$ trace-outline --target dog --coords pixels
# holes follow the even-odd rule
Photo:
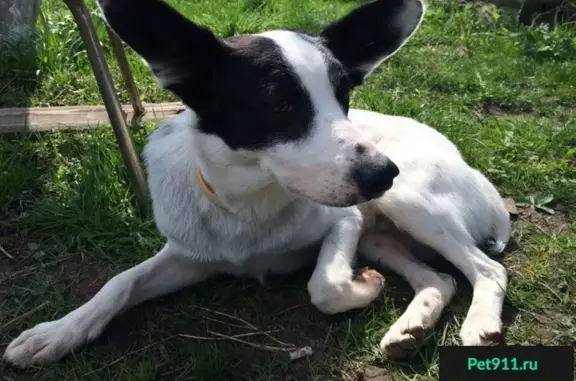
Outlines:
[[[291,272],[309,264],[315,267],[307,285],[311,303],[324,314],[335,314],[368,306],[381,293],[384,278],[374,270],[357,273],[352,269],[357,254],[403,275],[416,292],[413,300],[381,340],[382,353],[394,357],[408,356],[420,346],[453,296],[457,285],[451,276],[437,272],[420,260],[403,235],[432,249],[460,269],[473,286],[473,300],[460,332],[463,345],[489,345],[500,339],[502,325],[500,317],[507,284],[507,271],[488,254],[503,252],[510,237],[510,217],[497,190],[481,173],[467,165],[455,145],[434,129],[411,119],[349,108],[350,94],[385,60],[397,52],[420,27],[426,8],[422,0],[378,0],[367,2],[314,35],[284,29],[223,39],[189,20],[161,0],[100,0],[99,4],[108,25],[147,62],[161,86],[177,95],[188,108],[150,134],[144,152],[156,227],[166,239],[165,245],[156,255],[110,279],[91,300],[58,320],[42,323],[22,333],[8,345],[3,358],[18,367],[47,364],[59,360],[75,348],[96,339],[111,320],[126,309],[222,273],[254,278]]]

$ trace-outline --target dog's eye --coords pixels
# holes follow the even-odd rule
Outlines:
[[[289,102],[285,101],[279,101],[274,104],[273,109],[276,112],[280,113],[284,113],[289,111],[292,109],[292,105]]]

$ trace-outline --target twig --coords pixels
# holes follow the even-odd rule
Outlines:
[[[217,336],[222,337],[229,340],[238,342],[255,348],[258,349],[269,351],[289,352],[293,351],[293,348],[277,347],[275,346],[261,345],[253,343],[231,336],[229,336],[215,332],[209,331],[207,331],[211,334]]]
[[[204,319],[219,323],[225,325],[232,327],[243,328],[251,328],[244,325],[233,324],[209,317],[204,315],[203,317]]]
[[[28,275],[28,274],[37,271],[36,266],[31,266],[31,267],[16,271],[10,273],[11,278],[12,277]],[[65,261],[70,258],[71,254],[69,255],[64,255],[54,260],[47,262],[43,264],[43,267],[47,267],[55,265]]]
[[[307,306],[310,304],[299,304],[287,308],[279,312],[278,315],[280,315],[290,311],[301,307]]]
[[[18,76],[13,76],[1,89],[0,87],[0,91],[4,91],[7,88],[14,82],[17,77]]]
[[[168,339],[167,337],[166,339],[155,342],[150,344],[146,346],[131,352],[118,358],[117,359],[98,368],[84,374],[83,377],[85,377],[89,375],[100,371],[119,362],[120,361],[129,356],[140,352],[144,350],[154,346],[163,341]]]
[[[10,254],[0,245],[0,252],[1,252],[7,257],[10,259],[14,260],[14,257]]]
[[[257,330],[259,329],[250,323],[238,317],[229,314],[214,310],[203,307],[196,305],[191,305],[191,307],[199,309],[208,312],[212,313],[232,319],[240,322],[244,324],[247,327]]]
[[[309,346],[305,346],[289,353],[289,357],[291,361],[297,360],[304,357],[310,357],[313,353],[313,349]]]
[[[543,286],[554,296],[560,301],[558,302],[564,302],[564,301],[561,296],[548,285],[547,284],[543,282],[542,285]]]
[[[42,303],[36,307],[22,314],[8,322],[3,325],[5,327],[7,327],[17,321],[39,310],[49,303],[47,302],[43,302],[45,303]]]
[[[545,229],[538,225],[538,224],[535,223],[532,225],[544,235],[549,236],[550,234]]]
[[[283,346],[289,346],[293,348],[296,347],[292,344],[288,344],[277,339],[271,335],[267,334],[263,331],[247,321],[235,316],[231,315],[218,311],[213,310],[203,307],[196,305],[191,305],[191,307],[219,315],[224,316],[229,318],[240,322],[244,324],[249,328],[253,329],[253,330],[261,332],[270,339]]]
[[[229,337],[236,338],[254,336],[262,335],[264,333],[260,332],[250,332],[246,333],[240,334],[224,337],[216,337],[200,336],[185,334],[179,334],[178,336],[186,338],[194,339],[198,340],[215,341],[225,340],[229,338]],[[274,331],[268,331],[271,332],[276,332]]]

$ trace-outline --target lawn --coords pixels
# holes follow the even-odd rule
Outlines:
[[[456,1],[432,0],[423,24],[414,38],[354,94],[352,106],[413,117],[439,129],[455,142],[471,165],[485,172],[505,196],[517,200],[520,212],[514,222],[513,240],[502,259],[510,274],[508,298],[504,311],[507,344],[576,345],[576,26],[549,28],[517,26],[511,15],[479,2],[465,6]],[[324,316],[309,304],[306,288],[306,272],[291,278],[275,279],[263,287],[255,281],[221,278],[142,305],[114,320],[100,340],[50,367],[21,371],[0,365],[0,381],[32,380],[148,380],[435,380],[438,373],[438,345],[459,344],[458,331],[470,302],[470,288],[462,276],[457,276],[460,290],[427,343],[413,361],[400,363],[382,358],[375,349],[384,333],[405,308],[413,294],[403,279],[387,273],[387,286],[381,298],[369,308],[332,317]],[[92,296],[108,278],[151,255],[163,244],[150,217],[138,212],[111,129],[104,127],[89,132],[32,134],[0,139],[0,244],[5,251],[0,252],[0,353],[19,332],[47,319],[57,319]],[[96,85],[71,18],[59,0],[45,0],[39,26],[37,57],[21,49],[0,55],[0,107],[101,104]],[[352,0],[203,0],[199,1],[173,0],[172,4],[192,19],[212,28],[222,36],[281,28],[300,28],[314,31],[360,3]],[[174,100],[158,86],[134,52],[127,52],[144,102]],[[297,346],[311,345],[315,352],[310,358],[291,362],[285,352],[271,351],[216,336],[212,333],[231,336],[252,333],[242,339],[256,345],[278,345],[272,338]],[[139,150],[155,124],[133,130]],[[119,71],[113,70],[117,84],[121,84]],[[99,34],[105,39],[105,30],[98,23]],[[127,103],[126,93],[119,89],[121,99]]]

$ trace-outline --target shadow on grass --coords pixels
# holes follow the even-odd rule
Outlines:
[[[387,287],[377,302],[365,309],[334,316],[324,316],[310,304],[306,285],[312,270],[306,269],[292,275],[270,278],[265,285],[249,280],[220,277],[138,306],[113,320],[98,340],[56,364],[41,370],[23,371],[0,367],[12,380],[24,380],[33,375],[37,380],[108,379],[135,380],[359,380],[363,377],[357,368],[369,364],[379,367],[391,381],[413,374],[433,378],[439,345],[458,343],[457,324],[450,324],[464,318],[470,302],[471,291],[467,281],[444,260],[434,264],[438,269],[456,275],[459,291],[421,352],[409,363],[385,361],[377,351],[378,344],[388,328],[406,308],[414,293],[402,279],[387,272]],[[13,179],[6,182],[11,199],[5,215],[11,215],[0,238],[15,257],[14,261],[2,259],[0,274],[0,308],[4,313],[0,318],[0,351],[23,330],[43,321],[58,319],[93,296],[108,279],[151,255],[164,242],[156,231],[152,220],[138,218],[121,158],[111,131],[105,129],[72,134],[55,133],[38,138],[31,137],[10,142],[12,164],[2,169],[2,173],[30,173],[30,183],[15,187]],[[276,340],[298,347],[311,346],[315,354],[310,358],[290,361],[286,352],[257,348],[253,346],[280,346]],[[135,134],[136,146],[141,149],[148,131],[144,129]],[[241,343],[219,335],[230,336],[248,334],[241,339],[253,344]],[[31,195],[25,204],[20,201],[27,192]],[[272,339],[255,330],[268,332]],[[254,326],[248,328],[239,318]]]
[[[389,381],[412,375],[427,376],[438,355],[438,345],[450,344],[456,341],[453,321],[464,317],[469,304],[471,290],[464,278],[444,265],[440,269],[456,275],[459,286],[458,296],[447,310],[428,341],[416,358],[409,362],[393,362],[382,359],[375,350],[384,332],[405,309],[414,293],[405,282],[396,275],[386,273],[388,285],[380,299],[368,308],[335,316],[322,315],[310,304],[306,284],[312,269],[306,269],[289,276],[270,278],[264,286],[255,281],[221,276],[206,282],[142,304],[115,318],[95,342],[79,349],[59,363],[41,370],[22,371],[0,366],[0,370],[13,380],[24,380],[33,375],[38,380],[71,380],[77,377],[88,380],[114,379],[135,380],[362,380],[362,367],[368,364],[381,368]],[[39,266],[36,260],[11,269],[16,273],[29,271],[27,275],[10,278],[10,299],[0,299],[0,304],[8,313],[7,320],[16,320],[8,326],[1,324],[0,351],[22,330],[45,320],[59,318],[94,295],[109,277],[137,262],[125,258],[114,264],[107,258],[81,250],[55,265]],[[298,347],[311,346],[315,352],[312,357],[291,362],[285,352],[263,349],[262,345],[279,346],[278,340]],[[241,338],[252,345],[223,338],[247,333],[251,336]],[[43,303],[44,307],[26,316],[25,314]],[[275,339],[270,339],[255,331],[266,332]]]
[[[264,286],[255,281],[222,277],[140,305],[114,319],[95,343],[79,349],[61,362],[42,370],[20,371],[0,367],[0,372],[13,380],[37,379],[42,380],[102,379],[143,380],[362,380],[363,368],[368,364],[382,371],[384,381],[411,378],[424,380],[433,379],[438,356],[438,346],[457,343],[457,324],[453,321],[463,319],[470,303],[471,289],[464,277],[445,261],[440,260],[433,264],[440,271],[451,273],[457,278],[459,291],[426,344],[414,360],[407,362],[394,362],[383,360],[375,353],[375,348],[387,328],[406,307],[414,293],[398,276],[386,273],[387,285],[382,297],[367,309],[334,316],[324,316],[309,304],[305,285],[311,270],[303,270],[291,276],[275,277]],[[10,315],[0,320],[0,350],[22,330],[47,319],[59,318],[93,296],[108,278],[137,262],[126,252],[120,264],[102,256],[73,250],[67,259],[56,266],[40,266],[32,262],[11,269],[16,273],[29,270],[29,275],[19,277],[3,287],[11,291],[3,296],[0,286],[0,307]],[[214,336],[211,332],[231,336],[255,331],[238,320],[220,314],[225,314],[245,320],[262,331],[269,332],[275,339],[298,346],[311,345],[315,353],[311,358],[293,362],[288,360],[286,353],[259,349]],[[502,314],[506,325],[515,319],[516,310],[507,301]],[[244,339],[257,345],[278,345],[262,335],[254,335]],[[27,312],[43,304],[43,308],[25,316]],[[14,319],[15,323],[5,326],[5,321]],[[198,338],[182,337],[181,333]]]
[[[447,324],[465,311],[462,301],[455,302],[443,316],[434,333],[415,359],[408,362],[394,362],[383,360],[375,353],[375,348],[386,329],[394,320],[392,312],[402,313],[413,294],[407,285],[396,276],[387,277],[391,281],[384,297],[365,310],[349,312],[338,316],[324,316],[309,304],[305,284],[311,272],[305,270],[288,277],[275,278],[264,287],[255,281],[221,277],[142,304],[115,318],[96,341],[88,346],[80,348],[62,361],[43,370],[21,371],[5,367],[7,374],[15,380],[22,380],[33,373],[36,380],[70,379],[73,374],[84,379],[107,379],[107,375],[133,374],[128,380],[336,380],[362,380],[362,367],[368,364],[380,368],[389,380],[400,379],[402,373],[406,376],[427,374],[438,355],[438,345],[452,339],[446,337]],[[260,334],[242,338],[253,345],[231,341],[215,335],[233,336],[248,333],[255,333],[256,329],[270,334],[274,339],[300,347],[310,345],[314,351],[312,358],[290,361],[286,353],[251,346],[280,345]],[[90,290],[73,290],[73,299],[86,300],[100,287],[92,282]],[[50,308],[58,317],[68,312],[60,307]],[[83,269],[82,279],[89,273],[99,272],[103,269]],[[459,292],[459,299],[469,299],[470,291]],[[17,334],[24,326],[12,327],[10,336]],[[246,327],[242,319],[257,328]],[[35,318],[29,322],[39,323],[41,319]]]
[[[20,40],[9,40],[0,38],[0,108],[11,107],[29,107],[31,103],[30,98],[38,86],[38,83],[36,74],[39,66],[36,45],[36,37]]]

